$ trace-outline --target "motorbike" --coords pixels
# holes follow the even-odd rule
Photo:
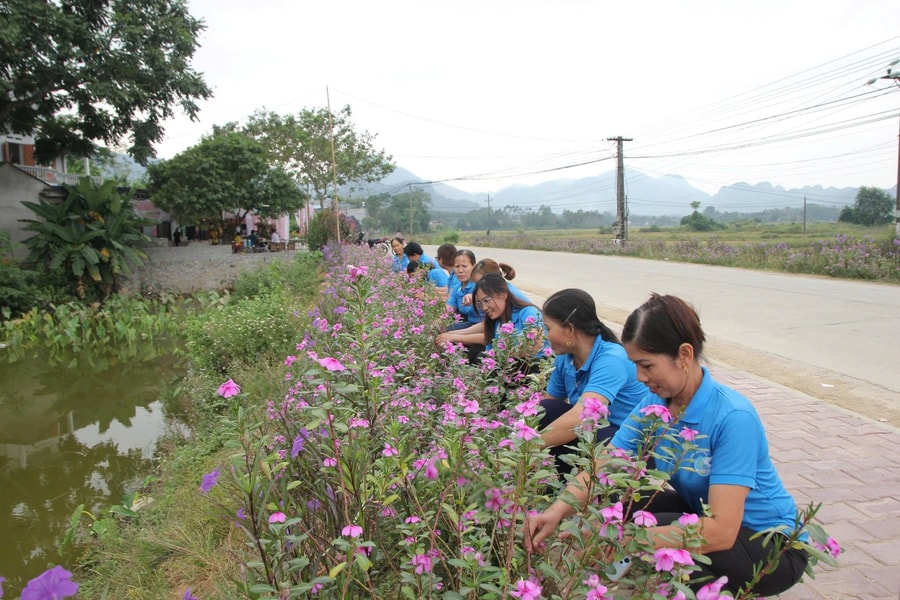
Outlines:
[[[388,256],[391,252],[390,241],[390,237],[368,238],[365,237],[365,232],[362,231],[357,234],[356,244],[359,245],[367,244],[370,249],[381,256]]]

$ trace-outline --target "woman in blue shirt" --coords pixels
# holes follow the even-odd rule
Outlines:
[[[405,242],[401,237],[396,237],[391,240],[390,245],[393,253],[392,260],[392,272],[401,272],[405,271],[409,260],[404,252]]]
[[[598,442],[610,439],[630,413],[634,406],[650,395],[648,388],[638,381],[635,368],[615,334],[598,317],[594,300],[587,292],[579,289],[565,289],[552,294],[544,303],[542,311],[550,345],[556,357],[547,390],[547,398],[541,402],[544,412],[540,424],[544,447],[552,447],[551,454],[558,458],[572,450],[566,445],[576,439],[575,428],[580,425],[585,398],[595,398],[607,407],[609,425],[596,431]],[[557,459],[557,470],[563,474],[571,472],[572,465]]]
[[[542,358],[546,356],[545,349],[550,349],[540,309],[534,305],[524,301],[512,293],[506,281],[502,275],[492,273],[484,276],[476,283],[473,297],[475,305],[484,315],[484,343],[487,349],[491,349],[494,341],[499,334],[503,324],[508,323],[512,325],[514,338],[520,343],[519,356],[530,364],[532,357]]]
[[[723,590],[734,594],[754,578],[754,570],[765,566],[775,546],[757,533],[779,527],[794,528],[798,513],[794,500],[783,485],[772,463],[764,428],[753,406],[744,396],[714,380],[700,362],[705,336],[694,308],[678,297],[654,295],[627,318],[621,337],[629,357],[636,365],[638,378],[654,393],[639,404],[614,436],[609,445],[633,454],[644,427],[659,427],[659,421],[638,420],[644,408],[653,407],[672,416],[667,426],[672,439],[662,438],[656,457],[656,468],[669,473],[672,489],[658,494],[639,508],[655,514],[659,525],[649,528],[651,542],[659,548],[676,548],[682,536],[680,526],[671,524],[684,513],[699,515],[703,539],[699,551],[710,561],[691,573],[688,583],[695,591],[711,578],[728,577]],[[752,589],[754,596],[777,596],[792,586],[803,576],[809,557],[804,549],[783,547],[771,572],[766,573]],[[531,552],[555,531],[561,520],[576,511],[567,501],[558,500],[546,510],[526,521],[525,547]],[[696,444],[695,456],[681,459],[676,470],[671,451],[679,434]],[[583,504],[588,501],[588,472],[582,472],[566,490]],[[604,469],[603,461],[598,461],[598,470]],[[709,506],[709,516],[705,516],[704,505]]]

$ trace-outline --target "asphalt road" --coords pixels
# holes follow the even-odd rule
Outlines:
[[[619,326],[633,309],[645,301],[651,292],[678,295],[694,303],[708,338],[707,359],[718,361],[900,428],[900,286],[720,267],[629,258],[488,248],[472,248],[478,258],[489,258],[508,263],[516,269],[515,284],[528,293],[537,305],[556,290],[570,287],[583,288],[595,298],[601,318]]]

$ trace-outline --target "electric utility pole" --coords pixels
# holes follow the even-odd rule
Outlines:
[[[487,216],[486,235],[490,237],[491,229],[491,198],[488,194],[487,203]]]
[[[895,209],[894,213],[895,219],[895,236],[900,239],[900,132],[898,132],[898,156],[897,179],[895,193]],[[879,79],[891,81],[900,87],[900,72],[894,70],[891,68],[900,63],[900,59],[896,59],[890,63],[887,74],[883,76],[869,80],[866,85],[871,85]]]
[[[413,202],[412,187],[410,182],[408,185],[409,194],[410,216],[409,238],[411,239],[413,230],[413,213],[414,215],[413,206]]]
[[[628,141],[633,141],[632,138],[624,138],[620,136],[612,138],[608,138],[608,141],[617,141],[617,221],[615,228],[616,240],[620,243],[627,241],[627,212],[624,187],[624,167],[623,142]]]

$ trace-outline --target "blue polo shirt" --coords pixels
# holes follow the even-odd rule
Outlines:
[[[548,335],[542,319],[542,312],[535,306],[529,305],[523,307],[513,306],[510,319],[516,333],[519,334],[530,328],[539,328],[542,330],[543,342],[542,350],[535,354],[540,357],[544,355],[543,350],[549,346]],[[494,338],[498,337],[502,322],[496,321],[494,331]],[[525,322],[530,318],[534,318],[533,322],[529,324]],[[486,347],[487,350],[492,348],[492,344]]]
[[[433,269],[443,269],[435,258],[430,257],[423,253],[419,259],[420,264],[431,264]],[[407,261],[408,263],[408,256]]]
[[[613,342],[608,342],[597,336],[587,359],[580,369],[575,368],[573,355],[569,354],[556,356],[554,368],[550,376],[547,392],[551,397],[565,399],[572,405],[576,404],[584,392],[591,392],[602,395],[609,400],[609,422],[619,427],[631,412],[632,408],[651,394],[648,387],[637,380],[635,364],[629,359],[623,347]]]
[[[448,285],[447,283],[448,290],[448,297],[450,292],[454,289],[458,289],[461,287],[461,283],[456,275],[454,270],[451,269],[448,276]]]
[[[392,255],[392,271],[397,272],[405,272],[409,262],[409,258],[404,254],[399,257],[396,255]]]
[[[693,443],[699,447],[682,459],[681,445],[675,440],[660,439],[656,467],[671,474],[670,483],[696,514],[702,515],[702,503],[708,502],[710,484],[736,485],[750,488],[745,504],[742,525],[756,532],[779,526],[794,527],[798,512],[794,500],[784,487],[769,456],[768,443],[761,420],[750,402],[740,393],[716,382],[704,367],[702,382],[680,420],[670,425],[669,431],[676,436],[686,426],[701,434]],[[612,438],[610,445],[634,453],[640,437],[634,428],[626,422]],[[633,409],[631,418],[641,418],[640,409],[653,404],[666,406],[665,401],[651,395]],[[672,472],[677,458],[685,467]]]
[[[447,304],[461,315],[464,320],[472,324],[481,323],[484,321],[484,316],[476,308],[474,303],[467,305],[462,304],[463,297],[468,294],[473,294],[475,285],[470,280],[466,285],[455,288],[450,288]]]
[[[432,267],[428,272],[428,280],[437,287],[448,287],[448,273],[439,267],[436,268]]]

